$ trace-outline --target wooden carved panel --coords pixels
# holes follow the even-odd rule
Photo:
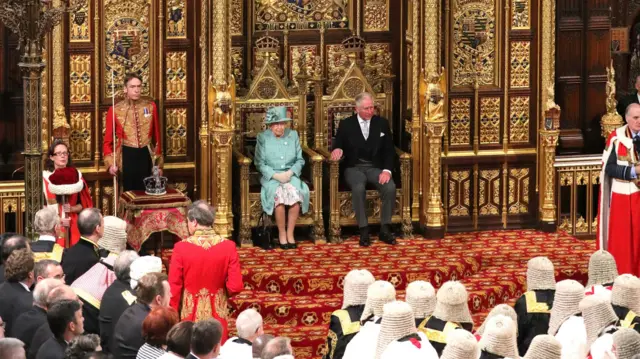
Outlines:
[[[345,74],[346,69],[348,65],[348,60],[342,45],[326,45],[326,52],[327,82],[328,80],[327,92],[331,94]]]
[[[529,213],[529,197],[530,181],[535,180],[531,176],[529,168],[510,168],[508,174],[508,214],[525,214]]]
[[[231,8],[230,31],[232,36],[239,36],[243,35],[243,26],[244,6],[245,0],[231,0],[232,2]]]
[[[512,41],[510,48],[510,87],[515,89],[518,88],[530,88],[530,70],[531,62],[530,60],[531,42],[527,41]]]
[[[92,19],[90,6],[90,1],[87,0],[81,7],[77,12],[69,14],[69,42],[89,42],[91,39],[91,30],[90,21],[94,20]]]
[[[188,112],[187,108],[171,108],[166,110],[166,139],[165,152],[168,157],[183,156],[187,156],[187,139],[188,125],[187,116]]]
[[[485,97],[480,100],[480,144],[500,144],[501,115],[500,117],[501,109],[501,97]]]
[[[345,0],[319,0],[315,1],[305,0],[272,0],[270,1],[256,1],[254,7],[254,31],[259,31],[274,30],[281,31],[286,29],[291,30],[295,30],[318,29],[321,25],[328,29],[343,29],[349,27],[349,7],[352,2]]]
[[[185,51],[166,52],[166,72],[165,76],[166,86],[166,98],[169,100],[187,100],[187,75],[188,71],[187,64],[187,52]]]
[[[449,113],[450,117],[450,135],[449,137],[451,145],[467,145],[471,144],[471,108],[471,100],[466,98],[459,99],[459,98],[450,99],[450,109]]]
[[[448,176],[448,215],[451,217],[457,217],[470,216],[472,208],[471,205],[471,170],[450,170]]]
[[[69,59],[69,65],[70,69],[69,73],[70,83],[70,104],[91,103],[92,99],[92,88],[91,83],[92,66],[91,55],[71,55]]]
[[[296,76],[300,74],[301,70],[301,66],[304,66],[306,73],[309,74],[313,73],[316,61],[317,49],[317,45],[302,45],[300,46],[290,46],[290,58],[289,56],[291,62],[289,67],[290,75],[291,82],[297,87],[298,83]]]
[[[77,161],[84,160],[91,160],[92,146],[92,112],[70,112],[70,126],[71,128],[69,141],[70,143],[70,150],[73,156],[73,160]]]
[[[389,31],[389,2],[392,0],[363,0],[364,4],[364,31],[372,32],[373,31]]]
[[[187,37],[187,21],[186,0],[168,0],[166,4],[166,29],[165,36],[169,39],[179,39]]]
[[[383,93],[384,91],[382,80],[381,81],[383,75],[387,75],[392,73],[392,55],[391,44],[387,43],[367,43],[365,47],[365,59],[364,74],[371,83],[371,85],[376,93]]]
[[[244,84],[245,79],[244,72],[244,47],[231,47],[231,63],[232,73],[235,79],[237,84]]]
[[[478,204],[479,210],[478,212],[480,216],[495,215],[499,215],[501,202],[501,191],[502,185],[500,171],[499,169],[492,169],[488,170],[479,170],[478,197]]]
[[[530,124],[530,98],[527,96],[515,96],[510,98],[510,104],[509,111],[510,115],[509,122],[509,143],[529,143],[530,138],[529,134]]]
[[[512,0],[511,9],[512,13],[511,18],[511,28],[519,30],[525,30],[530,28],[531,11],[531,7],[530,0]]]

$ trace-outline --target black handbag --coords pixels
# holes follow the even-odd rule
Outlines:
[[[257,230],[256,236],[254,240],[254,245],[265,250],[270,250],[274,249],[272,242],[272,228],[271,221],[269,215],[263,212],[260,217],[258,221]]]

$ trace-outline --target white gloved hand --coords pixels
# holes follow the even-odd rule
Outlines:
[[[285,172],[279,172],[281,173],[276,173],[271,177],[274,179],[278,181],[283,184],[289,181]]]
[[[290,182],[291,178],[293,175],[292,169],[287,171],[283,173],[286,175],[286,182]]]

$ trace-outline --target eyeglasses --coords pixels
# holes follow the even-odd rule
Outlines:
[[[66,151],[64,152],[56,152],[55,151],[54,156],[60,156],[60,157],[64,156],[68,157],[70,154],[70,152]]]

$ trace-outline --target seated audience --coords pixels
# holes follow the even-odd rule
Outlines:
[[[523,359],[561,359],[562,353],[562,346],[560,342],[553,336],[544,334],[543,336],[542,334],[535,337],[531,342],[528,350],[526,354]]]
[[[135,304],[125,310],[116,324],[112,341],[110,353],[119,359],[128,358],[136,358],[137,352],[144,343],[144,339],[142,333],[142,325],[149,312],[154,308],[162,306],[168,306],[170,297],[170,290],[166,275],[161,273],[154,272],[144,275],[137,284],[136,291],[137,299]]]
[[[86,334],[75,337],[69,344],[66,350],[65,355],[65,359],[84,359],[93,352],[101,350],[100,343],[100,339],[98,335],[94,334]]]
[[[13,251],[21,249],[30,248],[30,241],[25,237],[21,235],[14,233],[6,233],[3,235],[3,239],[0,256],[0,284],[5,282],[5,268],[6,262],[10,255]]]
[[[100,250],[97,244],[98,240],[102,237],[104,225],[102,216],[100,212],[97,208],[86,208],[81,211],[78,216],[78,227],[81,237],[79,241],[71,247],[65,250],[62,259],[62,264],[67,283],[71,284],[78,278],[85,273],[98,262],[101,257],[106,256],[105,252]]]
[[[252,346],[252,353],[253,359],[259,359],[261,358],[261,354],[264,348],[267,344],[267,343],[273,339],[274,339],[274,336],[269,334],[263,334],[255,339]]]
[[[327,337],[326,352],[323,359],[342,359],[346,347],[353,338],[360,331],[360,321],[365,305],[367,298],[367,291],[369,287],[375,280],[372,274],[366,270],[352,270],[345,276],[344,283],[344,291],[342,308],[333,312],[330,319],[329,329],[329,333]]]
[[[267,343],[261,354],[261,359],[274,359],[279,357],[288,355],[291,356],[293,355],[293,349],[291,345],[290,339],[285,337],[275,337]]]
[[[551,309],[548,334],[554,336],[562,345],[562,359],[579,358],[584,358],[588,355],[587,336],[584,319],[582,316],[579,306],[580,301],[584,298],[584,287],[576,281],[572,280],[564,280],[557,283],[556,288],[553,307]]]
[[[479,342],[480,351],[481,351],[480,359],[489,359],[518,358],[516,323],[512,319],[504,315],[498,314],[489,319],[483,336]]]
[[[50,259],[43,259],[35,262],[34,275],[36,279],[36,284],[43,279],[48,278],[52,278],[60,280],[64,282],[65,280],[65,276],[61,265],[58,261]],[[34,261],[36,257],[34,253]]]
[[[266,113],[265,124],[268,128],[257,136],[254,162],[257,169],[262,175],[260,179],[261,187],[261,202],[263,211],[270,216],[274,214],[279,233],[279,242],[282,249],[292,249],[297,247],[294,237],[295,224],[300,214],[308,212],[310,194],[308,186],[300,178],[305,161],[302,155],[298,133],[294,130],[287,127],[287,123],[293,120],[287,116],[287,107],[271,107]]]
[[[451,332],[448,337],[448,343],[445,347],[441,356],[440,359],[474,359],[480,357],[480,349],[477,340],[471,333],[463,329],[456,329]]]
[[[190,359],[208,359],[217,358],[220,351],[223,328],[219,321],[213,318],[196,322],[192,328],[191,345],[191,349],[190,354],[185,358]]]
[[[137,353],[137,359],[157,359],[166,353],[167,340],[167,336],[172,327],[178,323],[178,313],[173,308],[163,306],[152,309],[142,323],[142,331],[144,343]]]
[[[589,275],[587,284],[585,290],[585,295],[602,294],[609,298],[611,294],[611,290],[616,277],[618,277],[618,272],[616,263],[614,257],[608,252],[604,250],[598,250],[591,255],[589,262],[588,275]]]
[[[46,341],[40,348],[35,359],[64,359],[66,350],[69,344],[75,337],[80,336],[84,332],[81,306],[79,302],[75,300],[62,300],[52,305],[47,312],[47,321],[53,335],[53,337]]]
[[[640,334],[631,329],[627,328],[621,328],[613,334],[613,344],[615,349],[615,353],[616,359],[637,359],[640,353]]]
[[[611,353],[613,345],[613,335],[618,329],[618,319],[610,303],[606,297],[601,295],[591,295],[587,296],[580,302],[579,307],[584,320],[587,337],[587,347],[590,352],[589,356],[593,359],[609,359],[608,353]]]
[[[32,308],[33,300],[33,296],[30,289],[35,282],[34,271],[34,261],[33,256],[29,248],[24,248],[12,252],[5,263],[5,269],[6,281],[0,285],[0,315],[3,319],[5,324],[5,331],[12,334],[12,326],[18,316]]]
[[[409,359],[439,359],[435,350],[430,344],[425,334],[421,332],[417,332],[415,321],[414,313],[409,304],[401,301],[395,301],[384,305],[382,322],[380,328],[380,333],[378,337],[375,355],[375,359],[394,359],[398,358]]]
[[[171,306],[179,312],[182,320],[198,321],[212,317],[220,321],[223,328],[222,345],[228,337],[227,323],[228,309],[228,295],[235,295],[244,289],[242,278],[238,253],[234,242],[216,234],[212,227],[214,220],[214,215],[209,205],[202,201],[196,201],[189,208],[187,215],[187,224],[190,237],[175,244],[172,254],[169,270],[169,281],[171,285]],[[204,312],[197,309],[204,306],[212,310]],[[210,294],[205,296],[201,295],[203,291]]]
[[[482,336],[491,317],[498,315],[503,315],[508,317],[512,319],[513,323],[517,323],[517,316],[513,308],[506,304],[498,304],[491,310],[485,319],[483,323],[476,332],[475,335],[479,341]],[[516,335],[517,333],[517,327],[516,325]]]
[[[454,329],[461,328],[471,332],[473,328],[473,321],[468,306],[468,295],[465,287],[461,282],[453,281],[447,281],[438,291],[436,297],[436,303],[433,315],[421,323],[418,329],[427,335],[431,344],[440,356],[447,342],[445,333],[449,333]]]
[[[556,283],[553,263],[546,257],[536,257],[529,260],[527,264],[527,274],[526,276],[527,290],[515,303],[514,308],[517,315],[517,327],[518,336],[517,340],[520,357],[526,353],[533,338],[541,334],[546,334],[549,330],[550,310],[553,306]]]
[[[220,353],[220,358],[227,359],[252,359],[252,346],[255,339],[264,333],[262,316],[255,309],[247,309],[238,315],[236,322],[237,334],[239,336],[230,338],[222,347]]]
[[[46,207],[38,211],[35,216],[33,225],[35,230],[39,235],[38,240],[31,243],[31,248],[34,254],[34,258],[36,262],[47,259],[59,262],[61,261],[64,247],[56,243],[58,236],[58,231],[60,224],[60,218],[56,210],[53,208]]]
[[[47,306],[47,298],[52,291],[58,287],[65,284],[60,280],[51,278],[46,278],[37,283],[33,292],[33,306],[27,311],[18,316],[12,329],[11,336],[21,340],[25,346],[25,351],[29,348],[34,335],[38,328],[48,321],[46,316]]]
[[[31,343],[27,350],[27,358],[31,359],[35,358],[41,346],[47,341],[54,336],[48,323],[46,320],[35,332],[31,341]],[[61,285],[52,290],[47,297],[46,304],[47,309],[52,307],[54,304],[63,300],[68,300],[79,301],[78,297],[70,287],[66,285]]]
[[[130,278],[130,271],[132,263],[138,259],[139,255],[134,251],[122,251],[116,259],[113,267],[116,280],[106,289],[103,295],[98,318],[100,331],[101,345],[104,352],[109,352],[111,339],[112,338],[115,325],[123,312],[131,305],[135,302],[135,296],[131,289]]]
[[[122,249],[126,247],[126,222],[116,217],[108,216],[104,218],[104,226],[103,235],[98,241],[98,245],[103,252],[109,254],[102,258],[85,273],[76,279],[70,286],[77,292],[83,303],[83,315],[85,319],[85,332],[88,333],[100,334],[99,319],[100,309],[104,293],[107,289],[116,279],[113,268],[115,260]]]
[[[371,344],[377,342],[383,315],[383,308],[385,304],[392,302],[396,300],[396,291],[392,284],[386,281],[376,281],[368,287],[366,303],[361,319],[361,326],[360,330],[352,339],[346,347],[343,358],[347,359],[372,358],[375,354],[376,347]]]
[[[13,338],[4,338],[0,337],[0,358],[15,359],[24,359],[26,358],[25,354],[24,343],[17,339]]]
[[[435,308],[436,298],[436,293],[434,288],[429,282],[423,281],[415,281],[408,284],[406,291],[406,302],[410,305],[413,310],[415,319],[416,327],[420,325],[424,320],[431,316]]]
[[[634,329],[640,333],[640,316],[636,311],[640,309],[640,279],[630,274],[622,274],[615,279],[611,292],[611,303],[616,314],[620,322],[621,327]]]
[[[166,345],[167,352],[158,359],[181,359],[186,357],[190,354],[191,339],[194,323],[190,321],[183,321],[173,326],[167,335],[167,347]]]

